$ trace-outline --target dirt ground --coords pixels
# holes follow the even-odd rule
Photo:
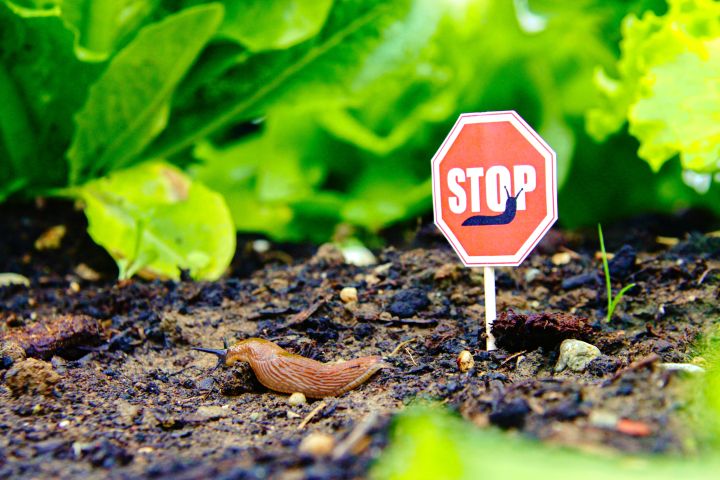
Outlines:
[[[693,342],[720,314],[720,238],[681,232],[693,222],[655,218],[633,229],[620,225],[607,231],[608,250],[618,253],[611,264],[614,289],[635,282],[610,323],[604,322],[605,291],[594,235],[555,231],[520,268],[497,270],[498,309],[505,329],[498,332],[499,350],[488,353],[478,335],[484,313],[481,270],[462,268],[453,252],[429,225],[417,232],[410,244],[377,252],[377,265],[362,268],[345,264],[338,252],[327,246],[307,257],[303,248],[276,246],[262,254],[241,246],[228,278],[217,282],[130,281],[115,283],[113,262],[86,237],[82,216],[63,205],[40,208],[9,209],[0,212],[0,271],[24,274],[31,284],[0,287],[0,338],[5,339],[0,377],[0,478],[285,478],[363,478],[386,444],[393,415],[415,401],[430,400],[448,405],[479,426],[515,429],[530,437],[591,450],[686,453],[690,447],[682,407],[680,374],[660,367],[663,362],[688,362]],[[382,354],[390,365],[358,388],[340,396],[291,406],[287,396],[263,388],[244,364],[215,370],[216,359],[190,347],[222,348],[223,339],[238,340],[250,337],[266,338],[295,353],[323,361]],[[561,340],[580,336],[603,352],[582,372],[554,372]],[[58,248],[37,250],[34,241],[55,224],[68,229]],[[456,360],[462,349],[471,351],[475,364],[468,372],[460,372]],[[344,287],[356,287],[359,301],[346,303],[338,295]],[[23,362],[8,341],[43,362]],[[659,239],[661,233],[680,240]]]

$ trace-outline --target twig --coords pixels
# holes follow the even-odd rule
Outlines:
[[[373,411],[367,415],[363,421],[356,425],[354,429],[333,449],[332,456],[332,460],[337,460],[345,455],[350,451],[365,437],[367,433],[377,422],[379,415],[377,411]]]
[[[317,300],[310,305],[305,309],[290,318],[287,326],[293,326],[301,323],[308,319],[312,315],[331,298],[331,295],[328,295]]]
[[[409,348],[405,347],[405,352],[408,354],[413,365],[417,367],[418,365],[414,359],[411,352]]]
[[[404,347],[410,343],[414,342],[417,338],[411,338],[411,339],[404,341],[397,345],[395,349],[387,356],[391,357],[397,355],[400,350]]]
[[[658,354],[653,353],[632,363],[626,367],[616,372],[610,380],[612,382],[618,379],[626,373],[646,367],[651,365],[661,359]]]
[[[525,350],[518,352],[508,357],[500,364],[501,366],[504,365],[514,359],[528,352],[526,351],[528,350]]]
[[[709,273],[714,270],[718,270],[718,268],[716,267],[708,267],[703,273],[699,279],[697,283],[698,286],[701,285]]]
[[[326,406],[326,402],[325,401],[321,401],[303,420],[298,426],[297,429],[299,431],[305,428],[305,427],[314,416],[318,413]]]

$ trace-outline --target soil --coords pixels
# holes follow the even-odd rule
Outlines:
[[[614,292],[627,283],[637,284],[620,303],[611,322],[605,323],[605,289],[594,235],[555,231],[520,268],[497,270],[500,350],[487,352],[480,334],[484,314],[481,270],[464,268],[432,226],[420,228],[410,245],[377,251],[378,264],[364,268],[345,264],[334,249],[326,245],[309,257],[304,248],[277,246],[262,254],[241,246],[227,278],[217,282],[116,280],[112,260],[87,237],[82,216],[63,203],[33,207],[4,207],[0,214],[0,271],[24,274],[31,284],[0,287],[0,336],[4,341],[0,369],[0,478],[290,478],[362,478],[387,444],[392,417],[413,402],[429,400],[445,404],[479,426],[513,429],[543,441],[596,450],[635,452],[688,453],[690,432],[681,413],[683,383],[678,373],[661,368],[660,363],[690,361],[693,343],[719,316],[720,238],[696,233],[684,236],[680,219],[646,219],[634,230],[619,226],[606,232],[609,250],[617,253],[611,265]],[[238,340],[250,337],[266,338],[293,352],[325,362],[379,354],[391,365],[357,388],[341,396],[291,405],[287,396],[263,388],[245,364],[216,368],[216,359],[190,347],[222,348],[223,339]],[[561,340],[578,337],[598,347],[602,353],[582,372],[554,372]],[[57,248],[36,250],[35,240],[56,224],[67,228]],[[462,350],[470,350],[475,365],[466,372],[459,371],[457,358]],[[356,287],[359,301],[346,303],[339,296],[344,287]],[[680,241],[673,246],[657,243],[656,234],[673,235]]]

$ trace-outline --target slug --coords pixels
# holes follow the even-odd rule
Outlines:
[[[517,199],[523,190],[522,187],[515,197],[510,196],[509,192],[505,186],[507,197],[505,209],[503,213],[492,216],[488,216],[478,215],[467,218],[462,224],[462,226],[502,225],[509,224],[515,218],[517,207]]]
[[[339,363],[324,363],[291,353],[272,342],[258,338],[250,338],[239,342],[229,348],[222,349],[192,348],[195,350],[216,355],[228,367],[239,361],[248,362],[260,383],[272,390],[284,393],[300,392],[309,398],[320,398],[338,396],[362,384],[380,369],[388,366],[380,356],[363,357]]]

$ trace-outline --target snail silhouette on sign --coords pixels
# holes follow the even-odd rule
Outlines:
[[[467,218],[462,224],[462,226],[474,226],[497,225],[506,225],[513,221],[515,217],[517,209],[517,199],[524,189],[522,187],[514,197],[510,195],[507,187],[504,187],[508,198],[506,202],[505,209],[501,214],[495,215],[478,215]]]

